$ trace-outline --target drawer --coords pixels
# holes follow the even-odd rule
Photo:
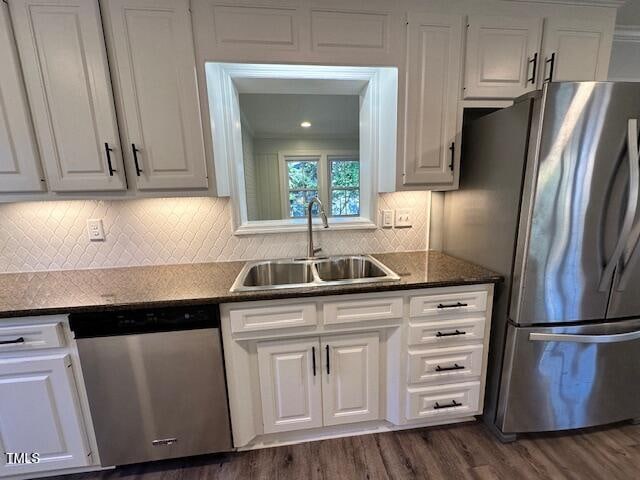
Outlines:
[[[53,322],[55,323],[31,324],[15,326],[4,326],[0,327],[0,352],[30,350],[63,347],[65,343],[61,322]]]
[[[313,303],[297,304],[230,310],[229,315],[230,317],[231,329],[233,333],[246,332],[252,332],[262,330],[270,330],[288,328],[316,326],[317,322],[316,305]]]
[[[436,348],[425,350],[410,350],[408,354],[408,383],[445,382],[456,381],[460,382],[473,379],[481,376],[483,345],[467,345],[463,346]]]
[[[470,312],[485,312],[487,304],[487,291],[473,291],[471,292],[453,292],[449,294],[427,295],[412,297],[410,301],[410,317],[415,317],[445,315],[453,313],[458,314]]]
[[[479,413],[480,387],[480,381],[427,387],[411,387],[407,389],[407,410],[406,415],[408,420],[436,420],[440,419],[474,415]]]
[[[482,342],[484,338],[485,324],[485,317],[470,317],[472,318],[445,320],[436,320],[431,322],[417,323],[410,323],[408,330],[408,345],[449,345],[459,343],[478,342]]]
[[[403,317],[403,298],[375,298],[377,299],[351,300],[324,303],[324,324],[337,324],[376,320],[399,319]]]

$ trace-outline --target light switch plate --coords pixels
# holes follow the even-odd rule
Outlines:
[[[397,209],[395,216],[395,228],[404,228],[412,226],[411,219],[411,209]]]
[[[392,210],[381,210],[381,224],[383,228],[389,228],[393,227],[394,223],[394,211]]]
[[[88,233],[90,241],[105,241],[105,234],[102,219],[88,219],[87,222]]]

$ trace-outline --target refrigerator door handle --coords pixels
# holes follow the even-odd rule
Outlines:
[[[589,343],[597,343],[601,344],[606,343],[616,343],[640,339],[640,331],[627,332],[627,333],[603,335],[562,334],[546,333],[529,333],[529,341],[560,342]]]
[[[638,202],[638,197],[640,190],[640,172],[638,142],[638,119],[629,119],[628,124],[628,132],[627,136],[629,165],[630,172],[629,183],[629,199],[626,211],[623,225],[617,245],[608,263],[602,273],[599,288],[600,292],[607,292],[611,287],[611,282],[617,265],[628,241],[631,233],[637,210]]]
[[[637,247],[640,236],[640,221],[633,227],[628,241],[622,257],[622,267],[623,269],[618,286],[617,290],[622,291],[626,288],[628,277],[627,273],[628,271],[627,267]],[[635,129],[630,126],[629,137],[630,160],[636,164],[640,164],[640,149],[637,126],[637,119],[636,121]]]

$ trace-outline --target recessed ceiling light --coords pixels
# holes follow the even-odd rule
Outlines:
[[[311,127],[311,123],[307,121],[305,121],[300,124],[300,126],[303,128],[309,128]]]

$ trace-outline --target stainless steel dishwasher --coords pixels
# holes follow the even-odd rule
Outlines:
[[[77,341],[101,463],[104,467],[232,450],[232,446],[218,314],[215,307],[190,307],[82,314],[70,315],[70,323]]]

